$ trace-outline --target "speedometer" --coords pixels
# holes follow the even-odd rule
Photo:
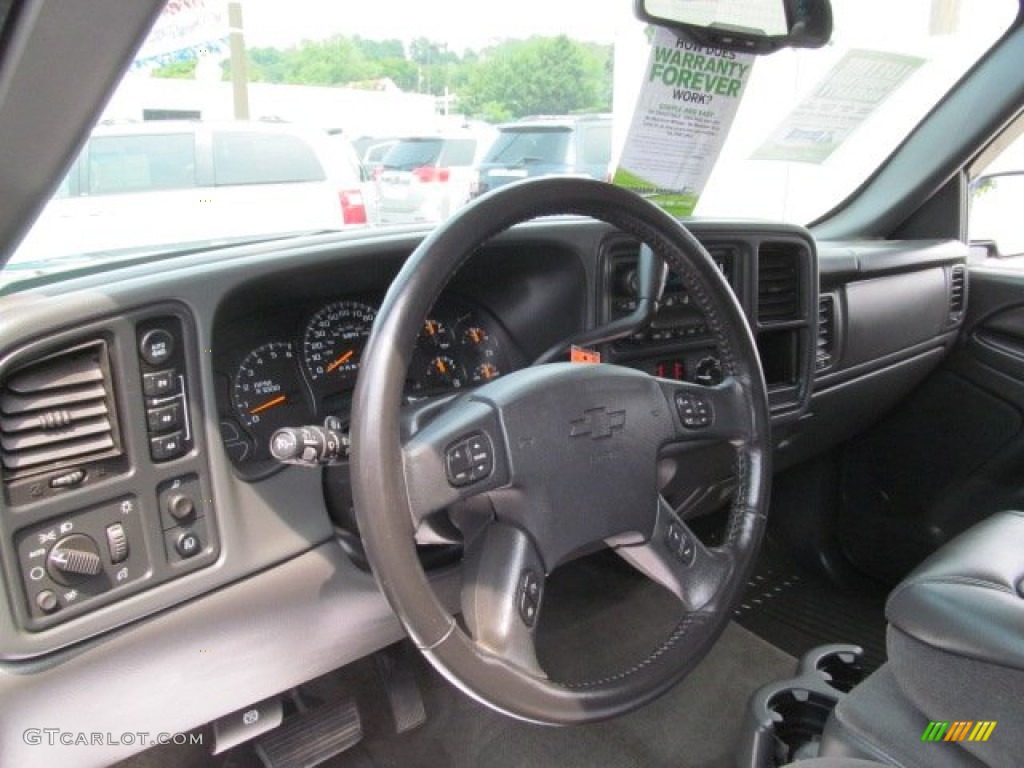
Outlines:
[[[354,387],[362,354],[377,311],[367,304],[353,301],[339,301],[323,307],[313,317],[307,327],[304,339],[304,357],[307,370],[312,382],[338,389]]]

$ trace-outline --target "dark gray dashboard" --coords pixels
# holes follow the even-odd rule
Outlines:
[[[46,710],[46,702],[95,684],[128,659],[136,666],[99,706],[75,716],[82,729],[107,729],[119,715],[141,727],[156,721],[182,731],[360,657],[399,636],[400,628],[371,579],[338,547],[320,473],[264,462],[240,413],[235,379],[249,353],[273,342],[301,345],[314,317],[339,301],[373,306],[423,235],[422,231],[324,236],[186,256],[54,283],[0,298],[0,380],[7,389],[48,361],[84,350],[96,357],[111,434],[110,444],[85,456],[62,457],[22,475],[5,467],[0,549],[5,587],[0,612],[0,696],[18,695],[23,713],[0,732],[0,762],[20,764],[10,730]],[[695,221],[691,227],[719,264],[752,325],[769,385],[778,462],[782,467],[807,458],[861,429],[935,367],[957,335],[966,300],[962,266],[967,250],[960,243],[817,244],[803,228],[746,222]],[[436,318],[449,329],[453,345],[471,328],[482,328],[493,341],[499,374],[527,365],[555,343],[628,312],[638,243],[602,223],[563,218],[522,225],[477,252],[438,301]],[[598,347],[605,360],[671,378],[714,383],[716,345],[680,287],[671,282],[654,323],[629,337]],[[57,541],[81,532],[95,542],[100,574],[64,573],[49,561]],[[163,680],[173,700],[203,699],[203,705],[165,717],[167,707],[142,693],[146,678]],[[309,400],[304,416],[343,415],[348,407],[343,387]],[[730,488],[726,460],[720,482],[689,501],[688,514],[699,514],[720,504]],[[452,606],[457,602],[458,571],[443,567],[433,575]],[[129,559],[115,563],[107,530],[122,521]],[[168,333],[173,351],[150,362],[154,329]],[[169,512],[169,494],[188,495],[194,508],[180,519]],[[177,387],[154,396],[153,381],[170,370]],[[192,661],[187,692],[168,666]],[[197,551],[184,557],[177,545],[189,532],[198,536]],[[43,587],[57,593],[58,609],[45,610],[38,596]],[[667,482],[666,496],[687,485],[681,469]],[[306,662],[279,663],[301,641]],[[162,453],[154,441],[180,432],[177,445]],[[226,651],[215,659],[198,657],[205,644]],[[249,411],[279,395],[267,388]],[[176,405],[175,420],[150,413]],[[461,386],[474,386],[466,357]],[[82,469],[82,480],[52,482]],[[312,627],[300,641],[291,627]],[[233,446],[248,441],[246,456]]]

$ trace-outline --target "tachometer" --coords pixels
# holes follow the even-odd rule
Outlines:
[[[340,389],[354,387],[362,354],[377,312],[372,306],[354,301],[338,301],[322,308],[314,315],[306,329],[304,341],[304,354],[306,367],[313,382]]]
[[[233,379],[233,392],[236,411],[243,425],[258,438],[267,438],[276,428],[306,423],[306,407],[303,399],[302,384],[292,345],[286,342],[272,342],[254,349],[243,359]]]

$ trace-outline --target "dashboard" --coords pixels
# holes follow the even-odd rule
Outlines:
[[[52,701],[80,701],[73,724],[85,731],[143,729],[158,721],[168,730],[187,730],[368,655],[401,637],[401,628],[369,571],[339,537],[339,521],[352,521],[347,464],[321,471],[281,465],[268,457],[266,441],[275,428],[350,419],[353,388],[370,328],[390,283],[424,235],[423,231],[326,235],[196,254],[77,277],[4,297],[0,313],[10,343],[0,351],[0,471],[3,477],[0,559],[5,589],[0,597],[0,696],[23,703],[5,724],[10,734],[36,725]],[[964,248],[956,242],[864,245],[819,244],[801,227],[750,222],[694,221],[689,226],[715,260],[750,323],[769,388],[775,468],[796,464],[853,435],[935,369],[954,341],[964,316]],[[636,300],[637,240],[602,222],[564,218],[530,222],[503,234],[473,254],[434,304],[412,349],[404,397],[408,403],[465,392],[530,365],[551,348],[628,315]],[[722,377],[717,340],[681,283],[670,279],[655,317],[627,336],[593,346],[604,362],[639,368],[660,377],[713,385]],[[730,499],[732,461],[728,444],[700,456],[667,456],[658,468],[663,494],[685,518],[711,512]],[[448,557],[428,572],[440,600],[453,611],[459,606],[460,573]],[[139,694],[152,690],[171,690],[175,706]],[[301,665],[281,664],[282,653],[301,646]],[[106,708],[82,700],[83,692],[101,691]]]

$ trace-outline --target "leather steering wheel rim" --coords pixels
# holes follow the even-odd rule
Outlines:
[[[379,584],[409,636],[443,675],[476,699],[497,710],[527,721],[554,724],[589,723],[629,712],[671,688],[700,661],[725,628],[752,570],[763,534],[770,484],[770,426],[766,389],[753,337],[740,304],[705,249],[680,222],[635,194],[595,180],[548,178],[510,184],[469,204],[427,237],[406,262],[384,299],[363,357],[353,403],[351,470],[357,519],[369,560]],[[431,307],[456,271],[487,240],[514,225],[540,216],[578,214],[607,222],[647,244],[677,274],[707,319],[729,387],[707,395],[719,435],[734,445],[736,488],[722,545],[711,549],[698,545],[697,567],[673,561],[670,528],[688,534],[685,525],[663,507],[640,526],[646,538],[626,560],[654,557],[654,570],[668,568],[685,604],[679,622],[666,640],[638,665],[603,679],[571,686],[554,682],[527,664],[515,663],[463,631],[435,595],[415,553],[416,506],[433,491],[445,497],[444,456],[429,455],[438,482],[420,481],[401,427],[402,393],[416,339]],[[646,414],[635,415],[663,392],[669,405],[650,408],[658,420],[629,434],[647,440],[653,424],[666,423],[666,435],[689,439],[692,431],[681,424],[682,397],[705,397],[695,385],[678,385],[614,366],[573,366],[558,364],[512,373],[458,399],[465,401],[452,421],[530,390],[575,388],[596,393],[631,387],[640,406],[614,411],[630,429]],[[496,419],[487,416],[482,429],[493,443],[495,468],[488,492],[502,499],[526,459]],[[529,548],[532,539],[543,555],[541,535],[531,532],[515,546]],[[592,451],[597,434],[574,442]],[[550,566],[541,557],[527,560],[543,571]],[[574,412],[558,423],[567,436]],[[439,454],[438,446],[415,455]],[[501,530],[517,531],[514,521]]]

